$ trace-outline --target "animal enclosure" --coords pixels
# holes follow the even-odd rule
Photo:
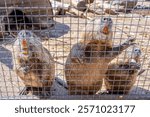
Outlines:
[[[44,99],[70,99],[146,99],[150,99],[150,1],[140,0],[136,1],[124,0],[117,0],[113,2],[109,0],[100,1],[102,0],[79,0],[72,2],[76,0],[43,0],[41,3],[40,0],[1,0],[0,3],[0,60],[0,99]],[[29,60],[27,63],[24,59]]]

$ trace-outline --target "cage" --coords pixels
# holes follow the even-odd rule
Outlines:
[[[78,0],[43,0],[42,2],[39,0],[0,0],[0,18],[1,22],[0,26],[0,99],[82,99],[90,99],[95,100],[104,99],[150,99],[150,48],[150,16],[150,2],[147,0]]]

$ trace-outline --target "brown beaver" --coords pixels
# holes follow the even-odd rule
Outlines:
[[[103,17],[90,23],[84,29],[80,38],[80,42],[74,45],[73,46],[67,59],[65,67],[65,74],[68,86],[69,92],[69,94],[74,95],[74,94],[79,95],[87,95],[94,94],[99,90],[101,89],[103,81],[103,79],[107,70],[108,64],[109,62],[121,53],[124,49],[128,48],[131,44],[130,42],[134,41],[134,39],[130,39],[118,46],[114,47],[112,45],[112,38],[113,34],[112,29],[112,19],[108,17]]]
[[[33,33],[31,31],[25,30],[23,30],[18,33],[17,40],[15,41],[14,48],[15,52],[14,53],[14,70],[15,70],[17,75],[21,78],[26,87],[20,94],[25,95],[29,93],[29,91],[31,91],[36,94],[37,94],[36,91],[42,96],[47,96],[50,94],[50,90],[55,74],[55,65],[53,61],[53,59],[50,53],[42,45],[39,38]]]
[[[109,63],[108,69],[106,73],[106,78],[104,78],[105,83],[108,93],[113,94],[128,94],[131,89],[133,86],[135,84],[138,73],[138,71],[140,68],[140,59],[141,51],[139,47],[135,46],[134,46],[127,51],[127,55],[124,57],[114,62],[113,60],[110,64]]]

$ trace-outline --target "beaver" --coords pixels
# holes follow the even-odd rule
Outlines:
[[[112,41],[113,33],[112,28],[113,22],[111,18],[109,17],[103,17],[95,20],[90,23],[83,29],[82,33],[79,38],[80,40],[78,43],[74,44],[67,58],[65,66],[65,74],[68,86],[69,92],[69,94],[74,95],[92,95],[96,93],[97,91],[101,89],[103,81],[103,79],[105,76],[109,62],[115,58],[117,56],[124,50],[130,46],[135,39],[131,38],[126,41],[123,43],[117,46],[113,46]]]
[[[35,34],[30,31],[26,30],[23,30],[19,32],[17,36],[17,39],[14,44],[14,69],[16,73],[21,79],[25,85],[25,89],[23,89],[20,93],[20,95],[27,95],[30,91],[34,94],[38,94],[36,93],[37,91],[39,95],[44,96],[49,96],[50,94],[50,89],[55,76],[55,65],[53,61],[53,58],[47,49],[42,46],[40,39]]]
[[[141,49],[137,46],[133,46],[127,50],[127,55],[126,53],[125,57],[121,58],[120,59],[116,61],[112,61],[108,66],[108,69],[106,73],[106,78],[105,76],[104,80],[106,87],[108,93],[113,94],[128,94],[135,83],[136,81],[137,75],[138,77],[138,72],[140,68],[140,63]]]

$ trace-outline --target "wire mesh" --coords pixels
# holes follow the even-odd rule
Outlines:
[[[149,44],[150,40],[150,20],[149,16],[150,12],[150,2],[143,0],[109,0],[105,1],[93,0],[78,0],[74,1],[68,0],[43,0],[42,2],[39,0],[0,0],[0,21],[1,19],[0,30],[0,99],[150,99],[150,94],[149,90],[150,84],[150,48]],[[106,24],[108,27],[104,28]],[[110,35],[106,36],[108,32]],[[134,40],[134,42],[128,40]]]

